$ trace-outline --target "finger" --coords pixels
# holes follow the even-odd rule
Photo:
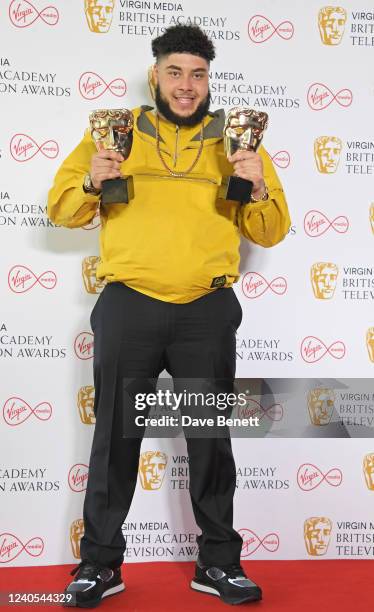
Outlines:
[[[237,163],[234,167],[234,173],[239,174],[249,180],[256,181],[263,180],[263,176],[261,172],[260,173],[258,168],[248,168],[248,166],[244,164]]]
[[[103,149],[104,150],[99,151],[94,157],[98,159],[104,159],[113,160],[117,161],[121,163],[124,160],[123,156],[119,153],[115,151],[111,150],[107,150]]]
[[[261,174],[261,170],[259,166],[257,165],[252,165],[245,162],[239,161],[241,162],[236,162],[234,165],[234,169],[240,171],[244,171],[248,173],[250,173],[254,175],[258,175]]]
[[[240,176],[244,178],[250,179],[249,178],[251,175],[247,171],[240,168],[235,168],[234,173],[235,175]]]
[[[93,168],[97,171],[103,171],[107,169],[120,169],[120,163],[116,161],[104,159],[98,159],[100,160],[95,160],[92,165]]]
[[[251,171],[258,172],[262,172],[262,165],[261,160],[253,159],[247,159],[243,160],[239,160],[233,163],[234,167],[238,165],[250,169]]]
[[[101,173],[99,173],[95,175],[95,180],[100,182],[104,180],[115,178],[119,178],[121,175],[120,171],[115,170],[111,170],[113,171],[108,171]]]
[[[252,159],[257,158],[258,154],[252,151],[244,150],[238,150],[232,155],[228,155],[228,160],[232,163],[236,162],[237,161],[248,159]]]
[[[94,157],[94,158],[115,160],[119,162],[122,162],[124,158],[121,154],[115,151],[111,150],[101,149]]]
[[[116,172],[108,172],[106,173],[101,173],[91,177],[93,183],[95,187],[100,188],[101,188],[102,182],[108,180],[113,179],[120,178],[120,174]]]
[[[233,175],[249,181],[252,181],[252,177],[250,177],[247,173],[240,171],[234,171]]]

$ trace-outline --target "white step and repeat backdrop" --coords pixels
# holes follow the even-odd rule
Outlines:
[[[371,426],[374,412],[373,394],[333,392],[322,379],[371,377],[374,367],[374,211],[373,172],[374,168],[373,95],[374,12],[370,0],[347,0],[340,6],[326,6],[320,1],[239,0],[230,8],[227,2],[110,0],[25,0],[3,0],[0,9],[0,92],[2,124],[0,134],[0,228],[2,252],[0,263],[1,310],[0,323],[1,403],[0,426],[0,564],[35,565],[70,563],[79,557],[79,543],[82,532],[82,508],[93,427],[92,346],[88,317],[102,287],[95,282],[99,226],[97,218],[89,227],[71,230],[55,226],[46,217],[46,197],[57,167],[83,136],[91,109],[103,107],[131,107],[150,102],[147,86],[147,68],[152,62],[149,41],[171,23],[198,23],[216,43],[217,57],[211,67],[212,108],[245,106],[268,111],[271,121],[264,141],[286,190],[293,224],[284,242],[270,250],[243,243],[241,277],[235,288],[245,313],[237,338],[237,375],[241,377],[303,378],[312,381],[298,410],[321,430],[329,418],[317,409],[334,405],[342,421]],[[374,443],[369,439],[279,439],[234,439],[237,470],[235,525],[244,537],[243,559],[370,558],[374,555],[372,500],[374,495]],[[188,494],[188,465],[184,439],[144,440],[139,482],[131,511],[123,528],[128,542],[128,562],[160,560],[190,560],[196,558],[196,531]],[[285,406],[259,405],[257,411],[264,423],[283,419],[288,411]],[[153,478],[141,478],[145,465]]]

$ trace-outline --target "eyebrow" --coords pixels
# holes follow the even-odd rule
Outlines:
[[[173,69],[180,70],[181,72],[182,68],[179,66],[173,65],[169,65],[165,68],[168,69]],[[207,71],[204,67],[200,67],[200,68],[193,69],[192,72],[207,72]]]

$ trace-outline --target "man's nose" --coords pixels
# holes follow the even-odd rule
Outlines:
[[[184,76],[182,76],[180,81],[178,85],[179,85],[179,89],[183,90],[184,91],[190,91],[192,88],[192,80],[190,76],[186,75]]]

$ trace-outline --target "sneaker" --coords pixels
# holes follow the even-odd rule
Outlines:
[[[235,564],[229,566],[215,567],[204,567],[198,558],[196,565],[195,577],[191,582],[191,588],[198,591],[214,595],[219,596],[223,602],[230,604],[237,604],[262,600],[262,589],[247,577],[241,565]]]
[[[121,568],[112,569],[105,567],[101,567],[87,560],[82,562],[72,570],[71,575],[77,575],[65,590],[65,594],[73,595],[71,601],[64,603],[64,607],[77,607],[86,608],[98,606],[103,598],[123,591],[125,588],[121,575]]]

